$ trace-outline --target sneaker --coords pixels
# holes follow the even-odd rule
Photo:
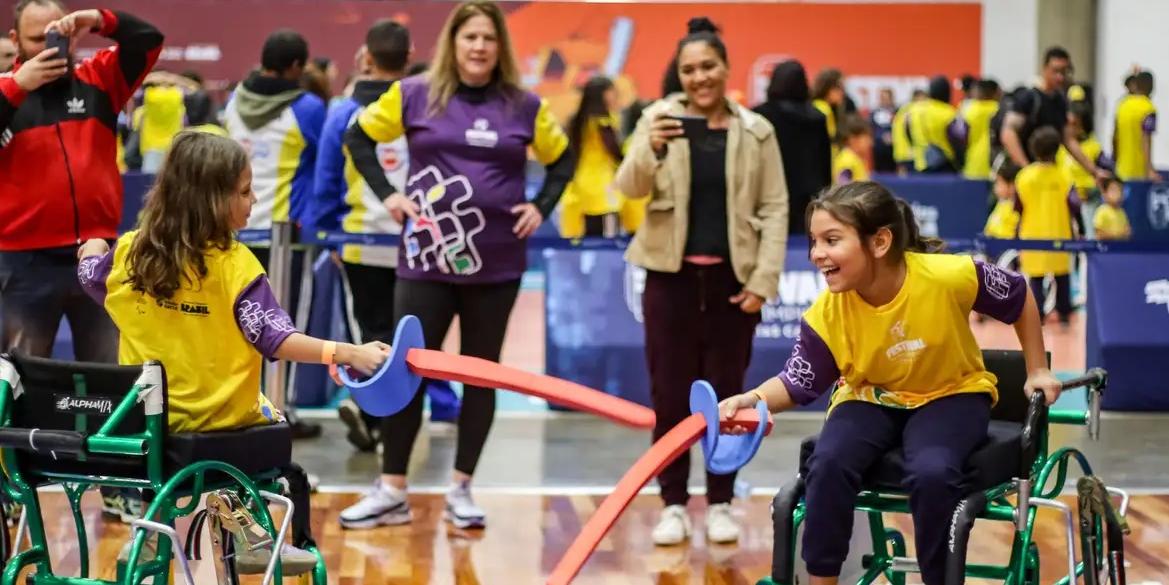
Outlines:
[[[412,517],[406,491],[384,485],[379,481],[360,501],[342,511],[340,515],[340,523],[343,528],[350,529],[358,529],[373,528],[384,525],[399,525],[411,522]]]
[[[158,537],[157,533],[147,533],[147,536],[140,551],[138,560],[140,564],[155,560],[157,553],[157,549]],[[130,539],[124,544],[117,557],[117,563],[124,565],[128,562],[134,539],[134,532],[131,530]]]
[[[338,414],[340,419],[345,425],[348,430],[346,439],[361,452],[368,452],[374,450],[377,442],[363,417],[360,409],[352,399],[345,399],[338,405]]]
[[[283,576],[293,576],[308,573],[314,570],[317,562],[317,556],[311,552],[284,543],[280,555]],[[236,559],[236,568],[239,574],[248,575],[264,574],[271,559],[271,546],[251,551],[244,551],[237,554]]]
[[[713,543],[724,544],[738,542],[740,535],[740,527],[733,515],[731,503],[711,504],[706,512],[706,529],[707,539]]]
[[[685,506],[679,505],[670,505],[665,508],[658,523],[652,531],[652,539],[655,545],[662,546],[671,546],[680,544],[686,541],[691,533],[691,524]]]
[[[469,482],[453,485],[446,497],[446,519],[459,529],[482,529],[486,527],[485,512],[475,504],[471,495]]]
[[[5,528],[12,528],[17,527],[23,510],[23,508],[21,504],[4,499],[1,505],[3,506],[3,513],[5,520]]]
[[[144,510],[140,493],[131,489],[115,489],[102,492],[102,516],[108,519],[117,520],[128,525],[134,520],[142,517]]]

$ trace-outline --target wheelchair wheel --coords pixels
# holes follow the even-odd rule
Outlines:
[[[1037,544],[1031,543],[1028,548],[1024,561],[1024,566],[1023,585],[1039,585],[1040,579],[1040,556]]]

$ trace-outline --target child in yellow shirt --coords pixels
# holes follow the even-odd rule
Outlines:
[[[993,191],[997,201],[988,219],[984,229],[984,234],[989,237],[1003,239],[1014,239],[1017,235],[1020,217],[1017,207],[1017,197],[1015,185],[1016,178],[1020,170],[1018,166],[1008,159],[1004,159],[1000,165],[995,169],[994,176]]]
[[[850,116],[844,119],[841,131],[843,146],[835,156],[833,162],[833,171],[834,181],[838,184],[843,184],[855,181],[869,181],[869,170],[864,157],[872,151],[873,141],[870,126],[857,116]]]
[[[1109,178],[1101,181],[1101,190],[1103,194],[1104,204],[1097,209],[1093,218],[1096,240],[1128,240],[1131,236],[1131,227],[1123,206],[1124,199],[1122,182],[1114,178]]]
[[[854,508],[864,472],[890,449],[904,449],[910,508],[913,514],[917,555],[925,584],[945,582],[949,522],[956,505],[967,493],[965,470],[968,456],[986,439],[991,407],[997,396],[997,378],[986,370],[968,318],[973,310],[1013,325],[1024,352],[1028,374],[1025,392],[1042,392],[1050,405],[1059,396],[1060,384],[1047,368],[1038,308],[1023,276],[965,256],[936,253],[941,242],[920,236],[910,206],[875,182],[857,182],[835,187],[809,205],[810,258],[825,277],[828,287],[804,314],[794,351],[780,374],[747,393],[725,399],[719,407],[723,421],[763,400],[773,413],[809,403],[832,390],[832,407],[808,463],[803,557],[810,575],[828,581],[839,576],[848,550]]]
[[[1016,189],[1021,207],[1019,239],[1039,239],[1068,240],[1074,237],[1073,224],[1079,213],[1080,200],[1070,177],[1054,163],[1062,139],[1053,127],[1042,127],[1034,132],[1028,143],[1037,161],[1022,169],[1016,178]],[[1069,323],[1072,310],[1070,286],[1071,254],[1064,252],[1026,251],[1020,253],[1020,264],[1022,271],[1031,281],[1031,287],[1042,311],[1045,307],[1044,279],[1049,275],[1054,276],[1056,287],[1056,310],[1062,323]]]

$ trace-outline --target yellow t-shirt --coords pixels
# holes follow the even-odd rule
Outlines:
[[[971,100],[962,112],[968,130],[967,147],[963,170],[963,174],[966,178],[982,180],[991,178],[990,157],[990,121],[999,110],[999,103],[994,100]]]
[[[985,235],[992,238],[1005,239],[1012,239],[1016,237],[1021,216],[1015,208],[1015,202],[1011,200],[1000,200],[996,204],[987,220],[984,230]]]
[[[866,303],[855,290],[837,294],[826,290],[804,314],[804,321],[829,350],[840,377],[831,400],[832,406],[854,399],[897,408],[916,408],[942,397],[965,393],[985,393],[997,400],[996,379],[983,365],[981,351],[969,326],[969,315],[979,301],[981,309],[1011,322],[1018,317],[1020,295],[1025,285],[1021,278],[984,263],[982,278],[971,256],[909,253],[905,257],[907,272],[903,286],[892,301],[878,308]],[[792,370],[796,353],[785,370]]]
[[[913,154],[906,123],[909,111],[914,102],[911,102],[900,107],[894,117],[892,133],[893,145],[893,156],[896,163],[901,164],[907,164],[912,162],[913,158]]]
[[[271,423],[281,417],[261,393],[262,356],[237,323],[237,303],[246,289],[265,274],[259,262],[247,247],[234,242],[227,252],[211,248],[205,255],[207,276],[192,283],[186,281],[170,300],[160,300],[135,291],[127,283],[127,256],[138,231],[132,231],[121,236],[113,250],[112,264],[105,282],[106,292],[104,306],[120,331],[119,364],[135,365],[154,359],[163,363],[167,374],[169,427],[172,432],[200,432],[243,428]],[[270,323],[287,314],[258,306],[250,313],[253,321]],[[280,324],[291,333],[291,322]]]
[[[1019,233],[1020,239],[1069,239],[1073,237],[1071,213],[1068,198],[1073,187],[1071,180],[1063,169],[1052,163],[1032,163],[1020,171],[1016,178],[1016,189],[1022,205]],[[1020,253],[1020,266],[1023,273],[1030,277],[1039,277],[1047,274],[1062,275],[1070,273],[1071,254],[1060,252],[1025,251]]]
[[[835,116],[835,112],[831,104],[825,100],[817,99],[812,101],[812,105],[826,117],[827,121],[827,129],[830,140],[835,143],[837,135],[837,128]]]
[[[1122,181],[1135,180],[1142,180],[1146,178],[1147,161],[1142,148],[1143,137],[1147,134],[1152,134],[1156,129],[1156,109],[1149,96],[1129,95],[1123,98],[1117,108],[1114,139],[1115,143],[1116,174]]]
[[[956,154],[949,138],[948,129],[957,116],[957,110],[951,104],[932,99],[928,99],[914,103],[907,113],[908,132],[915,169],[924,172],[927,168],[927,153],[930,147],[937,147],[951,163],[956,163]]]
[[[843,184],[855,181],[867,181],[870,177],[868,169],[863,159],[851,149],[845,147],[840,149],[839,153],[833,158],[833,172],[834,182],[838,184]]]
[[[155,86],[144,89],[140,134],[140,152],[163,151],[168,149],[175,135],[183,129],[185,110],[182,91],[174,87]]]
[[[1096,211],[1093,219],[1093,223],[1097,239],[1104,240],[1111,240],[1128,239],[1131,235],[1131,228],[1126,214],[1123,208],[1106,204],[1100,206]]]
[[[1096,188],[1096,178],[1081,166],[1064,146],[1061,146],[1057,154],[1056,164],[1066,172],[1073,182],[1081,200],[1087,200],[1092,191]],[[1090,135],[1080,141],[1081,148],[1085,156],[1092,161],[1098,160],[1102,152],[1102,146],[1094,135]]]
[[[560,203],[561,217],[560,224],[561,236],[568,238],[581,237],[584,232],[584,217],[617,213],[621,210],[624,197],[611,186],[620,162],[612,156],[602,139],[602,128],[615,129],[618,124],[617,117],[610,115],[590,119],[583,128],[578,161],[573,178],[566,188]]]

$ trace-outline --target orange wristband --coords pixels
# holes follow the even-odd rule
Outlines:
[[[335,354],[337,345],[335,341],[325,341],[322,346],[321,355],[321,364],[335,364]]]
[[[749,392],[756,396],[760,401],[764,402],[765,406],[769,404],[767,399],[765,395],[761,391],[757,389],[753,389]]]

